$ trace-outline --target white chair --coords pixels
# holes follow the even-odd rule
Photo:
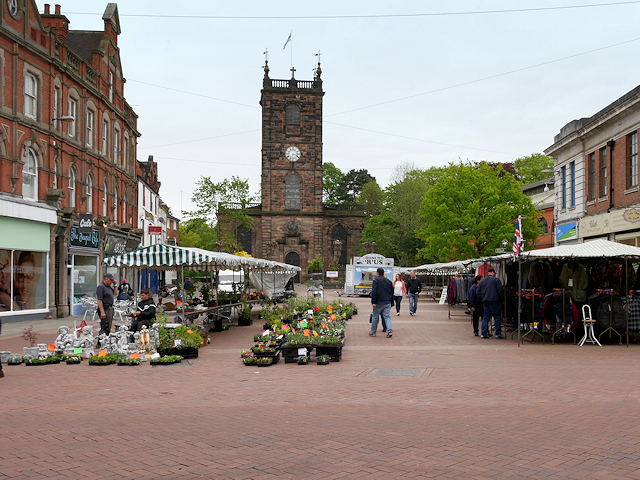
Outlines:
[[[88,313],[92,315],[91,321],[94,321],[97,313],[98,308],[97,301],[95,298],[88,296],[84,296],[81,300],[82,305],[85,309],[83,317],[83,321],[85,321],[86,316]]]
[[[596,320],[592,319],[592,315],[590,306],[585,304],[582,308],[583,320],[584,328],[585,332],[583,337],[578,346],[583,346],[585,342],[588,342],[602,346],[596,338],[594,332],[594,328],[593,326]]]

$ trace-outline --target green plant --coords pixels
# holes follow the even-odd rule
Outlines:
[[[18,365],[22,363],[23,361],[23,356],[21,355],[9,355],[7,362],[8,365]]]
[[[25,360],[25,364],[46,364],[50,363],[50,362],[48,358],[29,358]]]
[[[261,358],[257,358],[257,363],[260,364],[268,364],[272,363],[272,359],[269,357],[259,357]]]
[[[297,357],[297,362],[300,363],[307,363],[308,361],[308,356],[304,355],[301,355]]]
[[[238,314],[238,319],[241,320],[249,320],[251,317],[252,307],[251,305],[247,305],[240,309],[240,310]]]
[[[247,357],[249,358],[245,358],[244,361],[245,364],[257,364],[258,360],[256,357]]]
[[[118,365],[139,365],[140,363],[140,359],[138,358],[126,358],[119,361],[118,360]]]
[[[317,362],[320,363],[325,363],[330,361],[330,356],[328,355],[318,355],[316,358]]]
[[[167,328],[161,325],[158,329],[160,344],[159,348],[164,349],[176,348],[181,349],[185,348],[198,347],[202,344],[203,338],[199,331],[183,325],[176,328]],[[175,341],[179,339],[179,343]]]
[[[324,267],[324,258],[319,254],[312,259],[308,261],[308,270],[322,270]]]

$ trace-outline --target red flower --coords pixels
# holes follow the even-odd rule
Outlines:
[[[317,312],[321,309],[317,306],[315,306],[313,309],[314,312]]]

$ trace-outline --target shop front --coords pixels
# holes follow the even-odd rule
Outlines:
[[[580,227],[581,235],[584,241],[591,241],[597,239],[606,239],[632,246],[640,247],[640,205],[636,205],[594,215],[584,216],[580,223]]]
[[[84,313],[83,297],[95,297],[96,288],[101,280],[99,273],[100,257],[100,230],[94,226],[86,233],[80,231],[80,225],[76,224],[71,227],[69,238],[69,253],[68,258],[69,282],[68,286],[70,311],[70,315],[79,315]]]
[[[131,252],[139,247],[141,240],[140,236],[136,235],[119,230],[108,228],[105,237],[103,251],[104,258]],[[132,269],[124,267],[108,266],[106,272],[113,274],[119,286],[125,279],[129,284],[134,285],[134,273]]]
[[[57,222],[56,210],[52,207],[24,201],[0,198],[0,316],[3,322],[35,320],[44,318],[49,315],[49,256],[51,248],[51,225]]]

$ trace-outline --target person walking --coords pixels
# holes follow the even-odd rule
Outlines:
[[[393,333],[390,312],[394,291],[393,286],[390,280],[384,276],[384,268],[377,268],[377,278],[373,281],[371,295],[371,301],[373,309],[371,330],[369,336],[375,337],[379,318],[381,314],[387,330],[387,337],[392,337]]]
[[[416,276],[416,271],[414,270],[410,272],[410,277],[406,284],[407,296],[409,300],[409,312],[412,316],[416,314],[417,310],[418,297],[421,290],[421,281]]]
[[[156,314],[156,306],[152,297],[152,293],[150,289],[145,288],[140,293],[141,301],[138,303],[136,311],[131,315],[134,317],[131,324],[130,331],[137,332],[141,330],[143,326],[151,327]]]
[[[105,273],[102,283],[97,288],[96,295],[101,321],[101,327],[100,334],[104,333],[108,336],[111,332],[111,329],[113,317],[114,291],[112,285],[115,281],[113,274],[109,273]]]
[[[501,331],[501,322],[502,304],[504,297],[504,292],[502,283],[495,275],[495,271],[492,267],[487,272],[487,276],[481,281],[476,290],[478,298],[482,301],[484,311],[482,323],[482,333],[481,338],[490,338],[488,330],[488,324],[491,317],[495,319],[495,325],[496,339],[502,339],[506,338]]]
[[[408,293],[406,289],[405,284],[400,273],[398,273],[393,283],[394,292],[393,293],[394,301],[396,309],[396,312],[399,317],[400,314],[400,308],[402,297]]]
[[[478,285],[482,279],[482,275],[476,275],[473,283],[469,290],[468,295],[468,303],[472,313],[472,322],[474,334],[475,336],[479,336],[479,320],[483,315],[484,312],[482,303],[478,297],[477,293],[477,289]]]

